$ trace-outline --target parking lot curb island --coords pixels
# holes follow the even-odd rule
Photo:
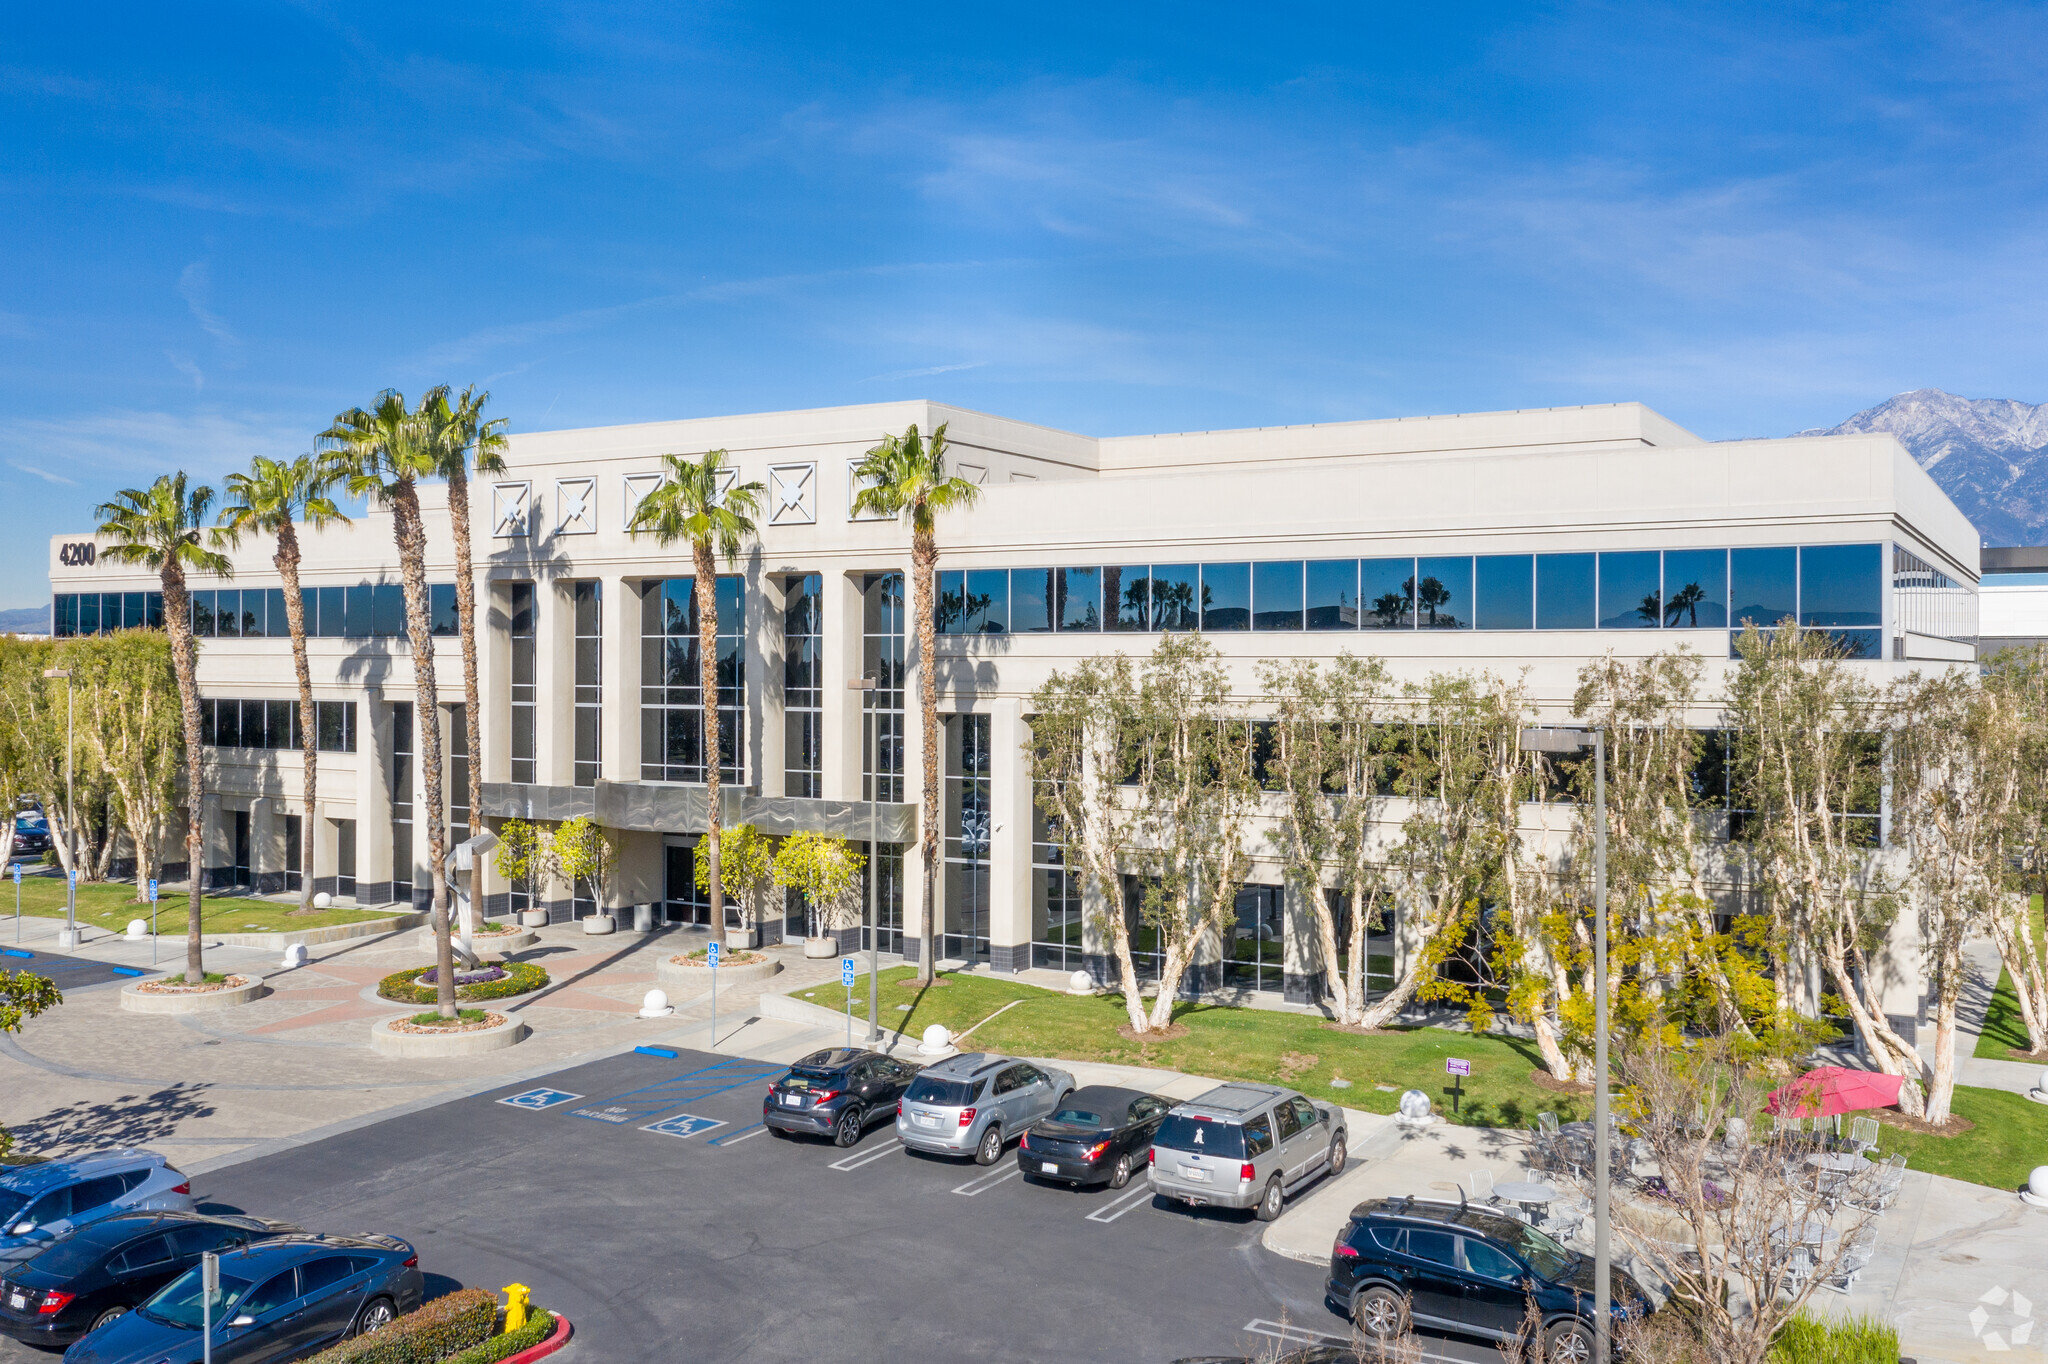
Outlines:
[[[377,1022],[371,1029],[372,1045],[381,1054],[406,1059],[416,1059],[471,1055],[511,1047],[530,1035],[526,1024],[513,1017],[494,1027],[455,1032],[423,1033],[397,1032],[393,1026],[411,1015],[402,1015]]]
[[[573,1333],[573,1327],[569,1318],[559,1312],[553,1312],[555,1328],[547,1338],[528,1348],[507,1357],[499,1364],[529,1364],[555,1352],[567,1344]]]
[[[239,1006],[261,997],[268,992],[262,977],[244,972],[235,972],[245,983],[238,987],[185,994],[145,992],[140,983],[123,987],[119,1004],[126,1011],[145,1014],[174,1015],[213,1011]]]
[[[656,976],[659,983],[670,988],[685,988],[691,991],[706,991],[710,988],[712,969],[707,966],[684,966],[673,959],[678,953],[661,955],[656,966]],[[760,962],[741,965],[724,965],[717,968],[720,983],[728,985],[767,979],[781,972],[784,964],[771,957]]]
[[[480,954],[502,954],[530,946],[538,940],[538,934],[531,930],[523,929],[517,932],[506,934],[479,934],[472,937],[472,947]],[[438,945],[435,935],[429,927],[415,937],[415,947],[420,951],[435,952]],[[452,942],[460,943],[460,933],[452,934]]]

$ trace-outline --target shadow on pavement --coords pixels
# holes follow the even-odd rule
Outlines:
[[[213,1116],[216,1110],[206,1099],[207,1086],[180,1084],[145,1095],[129,1094],[101,1103],[75,1103],[11,1125],[11,1132],[22,1147],[45,1155],[68,1154],[111,1147],[143,1145],[175,1133],[186,1121]]]

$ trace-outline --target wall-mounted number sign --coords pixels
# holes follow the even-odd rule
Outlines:
[[[91,542],[67,542],[60,546],[59,561],[63,566],[92,566],[96,560],[96,545]]]

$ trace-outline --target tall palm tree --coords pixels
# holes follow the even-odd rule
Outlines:
[[[915,610],[918,635],[923,773],[923,797],[920,825],[923,871],[922,902],[922,973],[927,984],[935,978],[935,911],[940,805],[938,724],[936,707],[934,581],[939,554],[934,526],[939,513],[973,507],[981,492],[977,485],[945,471],[946,423],[939,424],[927,442],[913,423],[902,436],[887,435],[856,469],[856,476],[868,483],[855,499],[855,515],[906,517],[911,526]]]
[[[691,547],[695,576],[694,588],[699,618],[700,677],[708,814],[706,865],[713,932],[722,933],[725,927],[720,860],[722,833],[720,802],[720,762],[722,754],[719,712],[717,579],[715,555],[736,562],[746,539],[758,533],[754,517],[760,513],[765,489],[759,481],[720,488],[729,464],[727,451],[717,448],[696,461],[680,455],[664,455],[666,481],[639,502],[628,529],[650,531],[664,548],[686,539]]]
[[[318,728],[307,655],[304,605],[298,574],[301,556],[296,527],[298,519],[316,529],[350,522],[327,494],[341,474],[330,461],[303,454],[288,462],[256,456],[248,473],[232,472],[224,480],[226,494],[235,500],[221,509],[220,520],[230,542],[238,542],[241,534],[270,535],[277,541],[272,560],[281,574],[297,684],[304,774],[301,869],[301,908],[310,910],[314,893],[315,869]]]
[[[205,980],[202,950],[203,812],[204,779],[195,649],[186,576],[188,572],[232,577],[232,565],[226,556],[201,541],[215,492],[208,486],[188,487],[185,472],[161,476],[147,489],[124,489],[95,510],[101,521],[96,534],[108,542],[98,552],[100,557],[158,572],[163,590],[165,627],[168,631],[181,705],[187,781],[188,919],[186,981],[195,985]]]
[[[373,407],[342,412],[320,438],[333,454],[351,495],[373,494],[392,512],[394,541],[398,550],[415,678],[415,727],[424,782],[429,881],[436,948],[437,1005],[443,1018],[455,1018],[454,967],[445,866],[446,840],[442,739],[425,563],[426,534],[418,496],[418,480],[440,473],[432,431],[436,411],[448,401],[445,385],[424,394],[417,409],[408,410],[403,395],[392,389],[379,394]]]
[[[436,464],[446,481],[456,564],[456,598],[464,668],[465,728],[469,758],[467,798],[472,830],[478,827],[482,811],[481,782],[482,765],[481,714],[468,476],[471,459],[477,473],[503,473],[507,418],[484,419],[483,412],[490,395],[471,386],[452,402],[444,395],[434,416]],[[474,913],[481,914],[481,903],[473,893]]]

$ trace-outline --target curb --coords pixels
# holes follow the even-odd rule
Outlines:
[[[185,994],[143,992],[135,985],[123,986],[120,997],[120,1007],[126,1012],[157,1016],[181,1015],[222,1010],[239,1006],[263,997],[270,992],[263,978],[250,972],[235,972],[246,981],[242,986]]]
[[[558,1350],[567,1343],[573,1333],[573,1326],[567,1316],[554,1311],[555,1329],[547,1338],[533,1346],[507,1357],[499,1364],[528,1364]]]
[[[371,1028],[371,1044],[378,1053],[402,1059],[466,1056],[510,1047],[525,1039],[530,1030],[522,1020],[508,1016],[506,1024],[486,1029],[442,1034],[397,1032],[390,1026],[410,1016],[401,1014],[380,1021]]]
[[[254,933],[224,933],[218,935],[219,945],[271,949],[281,949],[295,944],[316,945],[362,937],[376,936],[415,927],[428,920],[430,915],[422,913],[403,913],[355,923],[303,930]]]
[[[713,970],[707,966],[683,966],[669,959],[680,953],[664,953],[656,963],[656,982],[670,988],[709,992]],[[735,985],[747,982],[770,979],[784,970],[783,963],[774,957],[759,962],[716,968],[722,983]]]

